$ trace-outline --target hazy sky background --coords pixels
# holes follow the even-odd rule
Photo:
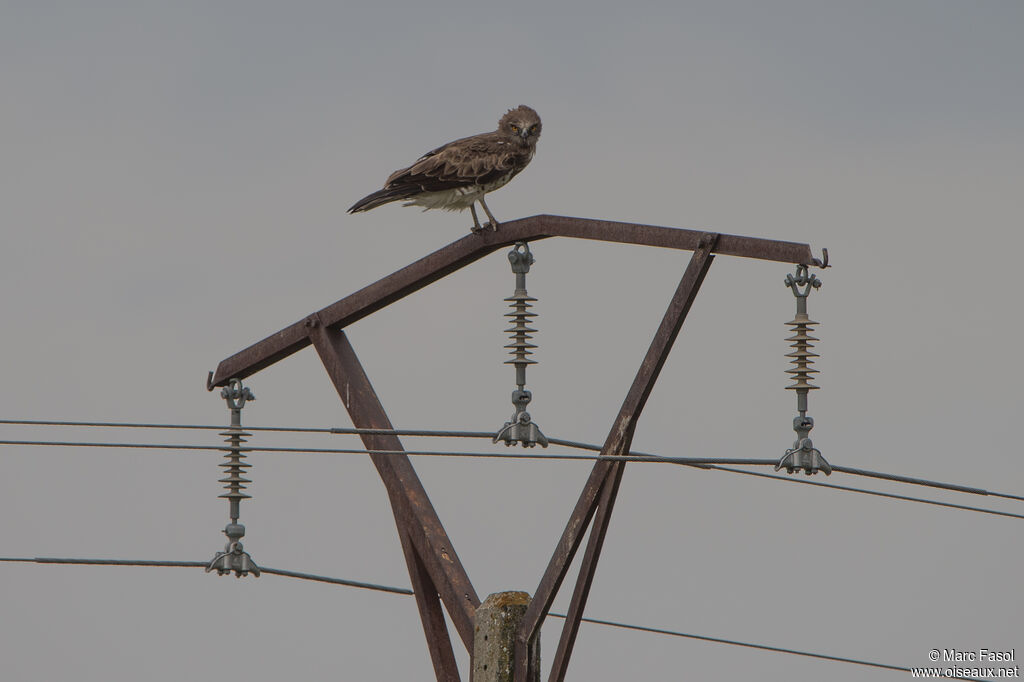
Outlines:
[[[454,3],[3,2],[0,6],[0,205],[2,209],[0,415],[10,418],[224,424],[228,410],[203,381],[221,359],[465,234],[471,217],[391,206],[351,217],[344,210],[416,156],[454,137],[491,130],[504,110],[524,102],[539,111],[545,127],[533,165],[488,201],[499,220],[551,213],[761,236],[828,247],[834,261],[808,306],[820,325],[820,390],[811,395],[814,441],[830,462],[1022,494],[1020,253],[1024,156],[1024,4],[1008,1],[815,2]],[[1021,520],[716,472],[640,463],[626,472],[586,613],[593,617],[900,665],[924,666],[933,648],[1024,650]],[[237,679],[429,680],[432,672],[413,598],[280,578],[221,579],[198,570],[0,564],[0,678],[19,681]],[[219,453],[5,447],[0,452],[0,555],[207,560],[223,547],[228,504],[219,498]],[[722,257],[715,261],[639,425],[634,448],[669,455],[778,458],[791,443],[795,397],[785,389],[786,323],[795,309],[782,264]],[[602,443],[690,254],[567,240],[536,243],[528,291],[538,298],[538,364],[528,374],[533,417],[547,435]],[[396,427],[495,430],[512,415],[503,313],[515,281],[502,251],[352,326],[349,336]],[[384,490],[365,456],[253,455],[253,498],[241,507],[248,551],[263,565],[401,586],[410,584]],[[416,467],[480,595],[514,588],[533,592],[590,468],[578,463],[419,458]],[[575,680],[901,680],[906,674],[583,624],[568,675]],[[242,414],[251,426],[350,426],[314,351],[306,350],[248,380],[258,398]],[[0,438],[218,444],[217,434],[7,427]],[[1022,504],[835,475],[828,481],[1021,513]],[[254,445],[359,446],[347,437],[301,438],[258,434]],[[491,449],[486,443],[406,441],[406,447]],[[549,665],[562,621],[546,624],[541,655]],[[555,608],[569,601],[574,567]]]

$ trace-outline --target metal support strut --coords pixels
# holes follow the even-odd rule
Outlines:
[[[512,402],[516,410],[511,420],[506,422],[492,440],[496,443],[502,440],[508,446],[518,443],[525,447],[532,447],[538,443],[543,447],[548,447],[548,440],[533,421],[526,409],[532,398],[532,393],[526,389],[526,367],[537,362],[528,358],[536,346],[528,342],[532,340],[531,334],[537,331],[529,326],[537,314],[529,311],[530,305],[538,299],[529,296],[526,289],[526,275],[535,261],[526,241],[516,243],[507,255],[516,278],[516,287],[513,296],[506,299],[513,311],[504,315],[510,318],[512,326],[505,331],[509,333],[511,343],[503,347],[510,349],[513,359],[505,362],[515,366],[517,388],[512,394]]]
[[[784,467],[789,474],[802,469],[808,476],[820,470],[829,475],[832,469],[819,450],[815,448],[809,436],[814,424],[813,418],[807,415],[809,391],[820,388],[810,383],[813,375],[819,372],[811,367],[817,354],[812,352],[813,342],[820,340],[810,335],[817,322],[810,320],[807,311],[807,298],[812,290],[820,288],[822,281],[814,274],[809,272],[808,265],[798,265],[795,274],[788,274],[784,284],[789,287],[796,298],[797,310],[795,318],[786,324],[792,328],[793,335],[785,340],[790,341],[793,352],[786,355],[795,367],[786,371],[795,382],[785,388],[796,391],[798,416],[793,419],[793,427],[797,436],[792,448],[788,449],[775,467],[776,472]]]
[[[248,553],[244,551],[241,541],[245,534],[245,526],[238,523],[240,500],[252,497],[242,491],[251,480],[242,476],[251,465],[244,462],[248,449],[241,446],[251,434],[241,429],[240,414],[247,401],[256,399],[251,390],[238,379],[231,379],[219,394],[225,399],[231,414],[231,422],[229,430],[220,434],[225,437],[227,446],[224,450],[226,462],[219,465],[224,468],[225,477],[219,480],[228,492],[218,497],[229,499],[229,521],[224,531],[229,540],[223,552],[217,553],[206,569],[207,573],[215,569],[220,576],[233,572],[239,578],[250,573],[259,578],[260,569]]]

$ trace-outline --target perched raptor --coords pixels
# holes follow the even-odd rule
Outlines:
[[[427,153],[410,166],[396,171],[390,175],[383,188],[361,199],[348,209],[349,213],[366,211],[390,202],[403,200],[405,206],[414,205],[428,209],[463,210],[470,207],[474,223],[472,232],[483,230],[476,213],[474,202],[479,202],[489,219],[488,227],[497,231],[498,223],[484,201],[484,195],[505,185],[532,160],[541,131],[541,122],[537,113],[529,106],[521,105],[510,110],[500,119],[497,130],[456,140]]]

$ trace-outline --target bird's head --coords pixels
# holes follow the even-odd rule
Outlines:
[[[498,130],[519,145],[526,147],[535,145],[541,133],[541,120],[536,111],[526,105],[522,105],[510,110],[499,120]]]

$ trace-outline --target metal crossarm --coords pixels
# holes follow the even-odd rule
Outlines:
[[[316,318],[327,327],[340,329],[500,249],[521,242],[559,236],[694,251],[704,232],[694,230],[546,215],[540,215],[503,223],[500,231],[468,235],[446,246],[317,312]],[[209,388],[223,386],[232,378],[244,379],[310,345],[310,316],[284,328],[261,341],[223,360],[208,381]],[[721,234],[713,253],[795,264],[813,264],[815,259],[808,244]]]

